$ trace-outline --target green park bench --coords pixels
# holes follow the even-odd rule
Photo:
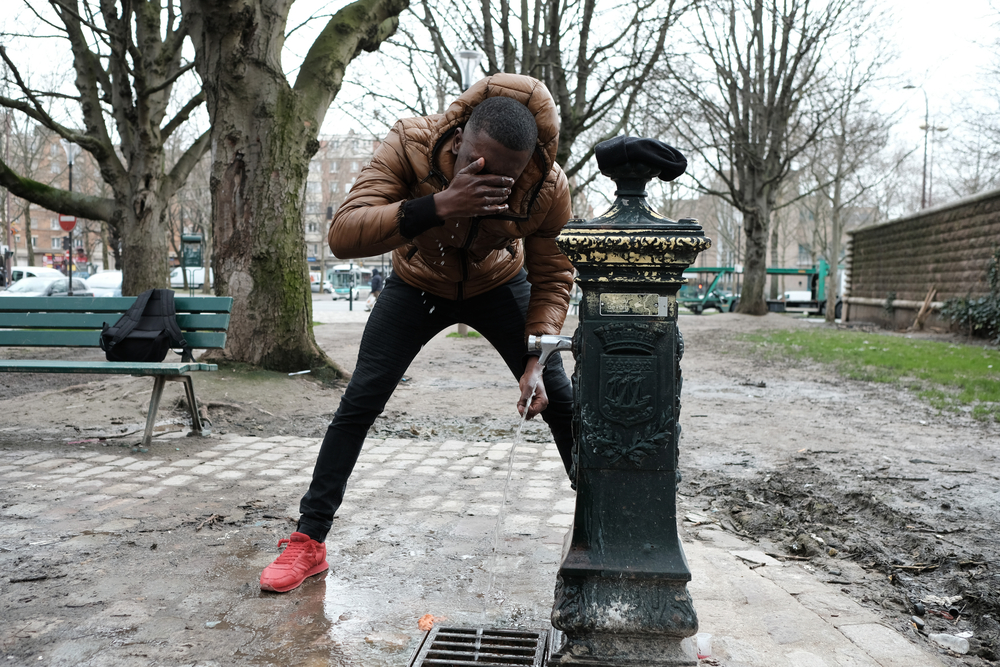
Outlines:
[[[0,347],[98,347],[103,324],[114,325],[134,301],[136,297],[24,297],[0,296]],[[178,381],[183,383],[194,431],[200,434],[208,432],[204,427],[198,411],[192,378],[188,374],[193,371],[214,371],[219,368],[214,364],[191,362],[136,363],[132,362],[49,360],[42,359],[0,359],[0,372],[113,374],[154,377],[154,382],[142,444],[149,445],[159,404],[166,381]],[[174,297],[178,324],[189,346],[194,349],[224,348],[233,301],[231,297]]]

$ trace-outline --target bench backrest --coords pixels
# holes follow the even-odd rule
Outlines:
[[[26,297],[0,296],[0,346],[49,347],[98,347],[103,324],[114,325],[134,301],[136,297]],[[224,347],[233,301],[232,297],[183,297],[174,295],[178,324],[190,346],[199,349]]]

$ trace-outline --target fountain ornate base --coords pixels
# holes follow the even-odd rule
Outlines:
[[[564,643],[548,660],[547,665],[601,667],[657,667],[696,666],[699,661],[682,647],[682,639],[695,635],[698,629],[697,618],[684,581],[655,578],[615,578],[604,576],[589,576],[583,577],[560,575],[557,579],[552,622],[564,635]]]

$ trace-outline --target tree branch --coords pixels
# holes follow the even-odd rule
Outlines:
[[[111,222],[114,211],[114,200],[63,190],[18,175],[0,159],[0,184],[13,194],[58,213]]]
[[[162,127],[161,134],[161,140],[165,142],[181,124],[185,122],[193,111],[205,101],[205,93],[201,89],[194,97],[190,99],[167,124]]]
[[[211,129],[204,132],[181,156],[163,179],[160,191],[160,196],[163,201],[168,201],[184,183],[192,170],[210,147]]]
[[[336,13],[312,45],[307,53],[293,87],[301,96],[303,112],[310,118],[321,119],[341,87],[347,66],[362,50],[373,51],[394,33],[398,24],[398,14],[409,6],[409,0],[357,0]]]

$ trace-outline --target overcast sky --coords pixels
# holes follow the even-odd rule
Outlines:
[[[985,80],[981,68],[995,57],[996,41],[1000,33],[1000,0],[952,0],[946,3],[923,0],[872,0],[895,14],[890,26],[900,57],[897,65],[903,80],[922,87],[927,93],[932,124],[948,124],[956,111],[968,100],[980,98],[983,87],[994,84]],[[25,71],[32,69],[45,70],[65,68],[65,55],[52,40],[23,40],[17,44],[7,44],[10,53]],[[882,90],[888,107],[902,109],[900,135],[918,143],[922,138],[921,126],[925,110],[923,93],[919,90]],[[296,26],[313,13],[328,14],[346,4],[346,0],[299,0],[294,4],[289,20],[289,28]],[[294,68],[324,21],[319,19],[300,31],[289,42],[284,64],[288,68]],[[22,3],[16,0],[0,0],[0,30],[31,30],[24,23],[27,14]],[[327,116],[324,133],[337,132],[355,124],[333,110]],[[371,66],[372,59],[364,54],[351,67]]]

